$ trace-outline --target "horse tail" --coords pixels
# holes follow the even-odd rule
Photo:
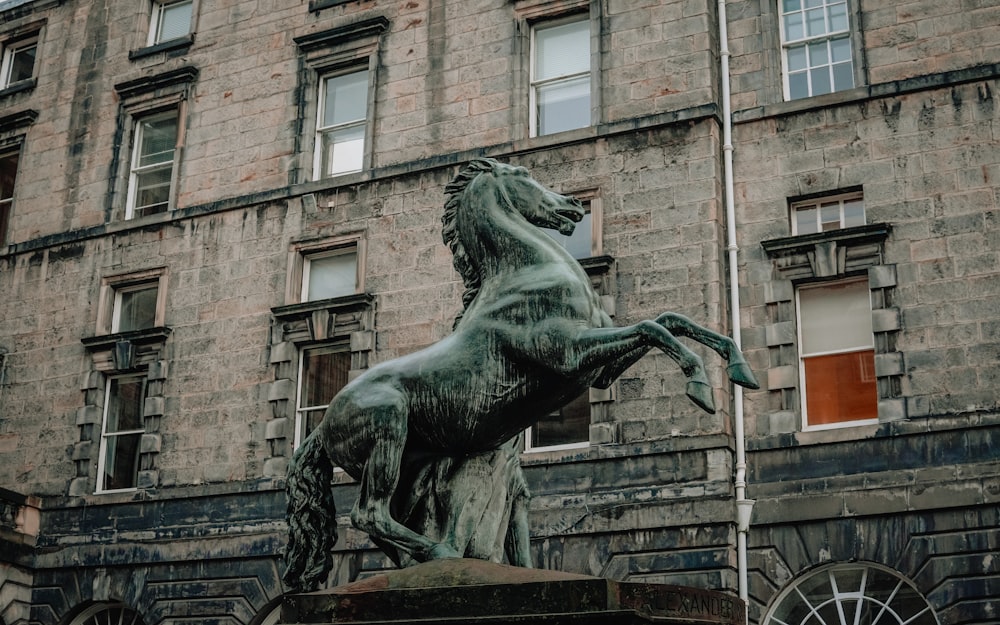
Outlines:
[[[336,513],[331,486],[334,466],[327,455],[320,437],[314,432],[295,453],[289,463],[286,488],[287,504],[288,542],[284,556],[285,564],[284,583],[293,591],[314,591],[326,578],[332,568],[332,550],[337,541]]]

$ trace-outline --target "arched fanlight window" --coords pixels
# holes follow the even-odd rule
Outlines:
[[[100,603],[87,608],[74,619],[71,625],[145,625],[138,612],[120,603]]]
[[[762,621],[762,625],[940,625],[928,602],[911,583],[890,569],[867,563],[853,563],[827,566],[809,573],[796,580],[778,596]]]

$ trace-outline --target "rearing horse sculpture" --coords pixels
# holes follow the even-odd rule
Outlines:
[[[466,286],[463,311],[451,335],[423,350],[372,367],[343,388],[331,401],[323,420],[292,458],[288,478],[290,540],[286,554],[286,584],[295,589],[312,589],[328,576],[336,536],[330,478],[335,464],[361,483],[359,498],[351,514],[352,522],[392,554],[417,561],[463,556],[462,547],[417,532],[393,517],[401,466],[421,466],[422,458],[457,457],[499,449],[516,435],[591,387],[605,388],[653,347],[673,358],[688,379],[686,393],[697,406],[714,413],[713,395],[701,359],[674,337],[685,336],[709,347],[726,359],[728,378],[740,385],[757,388],[754,376],[734,342],[671,312],[627,327],[614,327],[579,263],[539,228],[552,228],[569,235],[584,214],[578,201],[545,188],[530,177],[526,169],[483,158],[472,161],[447,188],[443,235]]]

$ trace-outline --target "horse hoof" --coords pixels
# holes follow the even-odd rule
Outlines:
[[[461,558],[461,555],[450,545],[443,543],[438,543],[430,549],[427,555],[428,560],[446,559],[455,558]]]
[[[686,388],[686,393],[690,400],[707,412],[711,414],[715,414],[715,408],[712,387],[702,382],[688,381]]]
[[[727,365],[727,374],[730,380],[736,384],[751,389],[759,389],[760,387],[752,371],[746,362],[737,362]]]

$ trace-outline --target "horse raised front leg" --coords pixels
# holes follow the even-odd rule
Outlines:
[[[658,348],[676,362],[688,379],[686,394],[694,403],[709,413],[714,413],[714,400],[701,359],[679,341],[661,324],[647,320],[634,325],[621,328],[601,328],[586,330],[579,337],[573,351],[579,354],[579,365],[581,370],[603,369],[594,384],[599,388],[605,388],[630,366],[636,362],[652,347]]]
[[[687,317],[672,312],[668,312],[657,317],[656,322],[662,325],[674,335],[688,337],[716,351],[727,363],[727,375],[732,382],[751,389],[758,389],[759,385],[754,376],[742,353],[734,341],[730,338],[707,329],[695,323]]]
[[[351,515],[354,525],[373,536],[378,542],[390,545],[419,561],[460,556],[453,548],[442,543],[438,543],[409,529],[394,519],[390,513],[390,503],[398,484],[401,462],[407,435],[408,424],[403,398],[399,397],[397,402],[383,401],[377,406],[369,407],[371,435],[374,442],[363,472],[359,497]],[[385,400],[385,394],[379,398]]]

